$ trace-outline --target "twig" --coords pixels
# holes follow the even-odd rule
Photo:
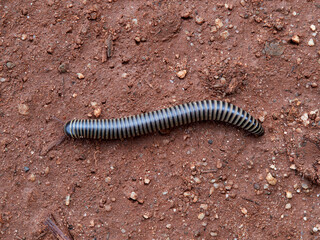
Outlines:
[[[58,240],[73,240],[73,238],[71,238],[65,235],[59,228],[52,219],[54,219],[53,215],[51,213],[51,217],[48,217],[44,222],[44,223],[49,229]]]

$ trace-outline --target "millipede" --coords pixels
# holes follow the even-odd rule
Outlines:
[[[196,122],[214,120],[229,123],[245,130],[257,136],[261,136],[264,134],[264,130],[260,122],[250,115],[250,114],[239,107],[224,101],[214,100],[204,100],[202,101],[196,101],[154,111],[126,117],[111,119],[75,119],[67,122],[64,126],[64,131],[66,135],[72,138],[103,139],[121,139],[138,136],[175,127]]]

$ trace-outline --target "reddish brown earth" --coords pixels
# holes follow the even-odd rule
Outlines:
[[[56,239],[43,222],[52,214],[59,229],[77,239],[320,239],[320,117],[319,112],[320,80],[320,4],[317,0],[275,1],[124,1],[60,1],[56,0],[40,1],[0,1],[0,134],[1,140],[0,239]],[[57,145],[63,134],[63,124],[55,119],[88,118],[93,112],[92,102],[96,102],[95,110],[102,110],[100,118],[114,118],[140,113],[191,101],[204,99],[221,99],[229,101],[248,111],[263,122],[267,134],[258,138],[227,124],[211,122],[194,124],[173,129],[168,133],[158,133],[121,141],[65,140],[61,145]],[[188,71],[183,80],[176,77],[180,70]]]

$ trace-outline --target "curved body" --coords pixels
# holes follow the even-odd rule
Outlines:
[[[89,119],[83,120],[77,119],[67,122],[64,127],[65,134],[73,138],[106,139],[121,139],[138,136],[149,133],[200,121],[215,120],[229,123],[244,129],[255,135],[260,136],[264,134],[264,130],[260,122],[254,118],[249,113],[234,105],[223,101],[213,100],[205,100],[203,101],[191,102],[159,110],[132,116],[114,119]]]

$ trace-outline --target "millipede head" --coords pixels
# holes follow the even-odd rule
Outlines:
[[[71,122],[73,121],[67,121],[69,122],[65,123],[64,128],[64,132],[67,136],[72,137],[71,128]]]

